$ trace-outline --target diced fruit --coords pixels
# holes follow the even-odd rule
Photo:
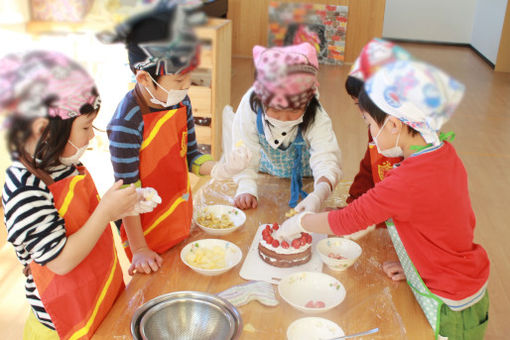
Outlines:
[[[289,248],[289,244],[285,241],[282,241],[281,245],[284,249],[288,249]]]
[[[322,301],[317,301],[315,304],[315,308],[323,308],[325,307],[325,303]]]
[[[346,258],[338,254],[337,254],[330,252],[328,255],[328,257],[339,260],[346,259]]]
[[[315,308],[315,305],[313,300],[311,300],[307,302],[305,306],[305,307],[310,308]]]
[[[275,239],[272,241],[272,246],[276,248],[279,246],[279,241]]]
[[[298,249],[300,248],[300,243],[299,239],[294,239],[291,244],[293,248]]]

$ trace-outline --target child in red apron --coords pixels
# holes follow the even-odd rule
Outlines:
[[[124,248],[131,263],[129,274],[157,272],[163,262],[160,255],[189,236],[193,209],[189,173],[190,171],[198,175],[211,175],[217,178],[228,178],[245,166],[250,156],[239,149],[232,153],[227,163],[215,163],[210,154],[202,154],[198,149],[190,100],[187,94],[191,81],[190,73],[199,63],[199,45],[190,25],[202,22],[203,14],[194,8],[181,6],[174,1],[160,1],[155,8],[128,19],[116,28],[116,32],[100,37],[105,42],[125,42],[128,51],[129,63],[136,79],[136,87],[127,93],[118,106],[108,126],[111,158],[116,180],[123,179],[125,184],[155,188],[163,202],[151,212],[140,216],[124,217],[120,230]]]
[[[437,132],[450,117],[461,100],[465,87],[437,68],[419,61],[399,60],[384,66],[365,82],[364,87],[359,96],[360,107],[374,141],[381,153],[401,156],[405,159],[387,174],[386,178],[343,209],[319,214],[302,213],[284,222],[278,231],[281,237],[303,231],[309,231],[345,235],[359,230],[370,224],[385,221],[400,262],[399,266],[437,337],[456,339],[483,339],[487,325],[489,301],[487,290],[490,263],[486,251],[479,245],[473,242],[475,222],[475,217],[470,203],[466,171],[452,144],[441,140]],[[388,276],[393,277],[393,272],[387,271]]]
[[[352,67],[345,84],[346,91],[358,106],[358,96],[364,82],[383,65],[398,59],[406,60],[411,58],[408,52],[392,43],[384,40],[375,38],[365,45]],[[379,153],[369,131],[368,136],[368,145],[364,157],[361,161],[359,171],[355,177],[349,191],[349,196],[346,200],[348,204],[363,194],[384,178],[386,173],[393,168],[393,165],[402,161],[402,157],[388,157]],[[380,223],[377,227],[385,227],[385,223]]]
[[[0,109],[8,112],[8,147],[14,162],[7,170],[2,199],[8,241],[13,244],[26,276],[26,295],[32,311],[25,328],[24,339],[90,339],[124,288],[123,276],[119,264],[109,223],[134,211],[139,198],[134,187],[121,189],[122,181],[115,183],[100,200],[90,174],[78,162],[93,135],[92,123],[99,109],[100,99],[92,79],[83,68],[63,55],[53,52],[33,51],[22,54],[8,55],[0,60]]]

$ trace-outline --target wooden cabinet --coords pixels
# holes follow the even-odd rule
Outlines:
[[[211,155],[217,160],[222,154],[222,112],[224,107],[230,104],[231,80],[231,40],[232,30],[231,21],[226,19],[209,18],[207,24],[196,28],[196,33],[201,42],[201,58],[199,68],[192,73],[192,85],[189,92],[195,120],[197,140],[203,150],[207,152],[210,148]]]

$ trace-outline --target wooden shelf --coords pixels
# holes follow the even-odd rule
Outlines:
[[[231,21],[226,19],[209,18],[207,24],[196,28],[195,32],[199,38],[204,44],[201,50],[201,58],[200,69],[210,69],[211,75],[210,87],[202,86],[191,86],[189,94],[193,108],[193,114],[197,117],[202,117],[211,118],[211,124],[209,127],[203,126],[196,126],[197,140],[199,144],[206,144],[211,146],[211,153],[214,159],[218,160],[222,152],[222,113],[225,106],[230,104],[231,76],[231,60],[232,26]]]

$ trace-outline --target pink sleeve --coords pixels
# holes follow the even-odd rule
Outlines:
[[[412,199],[412,186],[406,183],[401,177],[396,174],[389,174],[384,180],[378,183],[364,194],[342,209],[329,212],[328,217],[329,224],[333,232],[337,235],[344,235],[353,233],[362,230],[371,225],[386,221],[388,219],[394,217],[401,219],[406,219],[411,215]]]

